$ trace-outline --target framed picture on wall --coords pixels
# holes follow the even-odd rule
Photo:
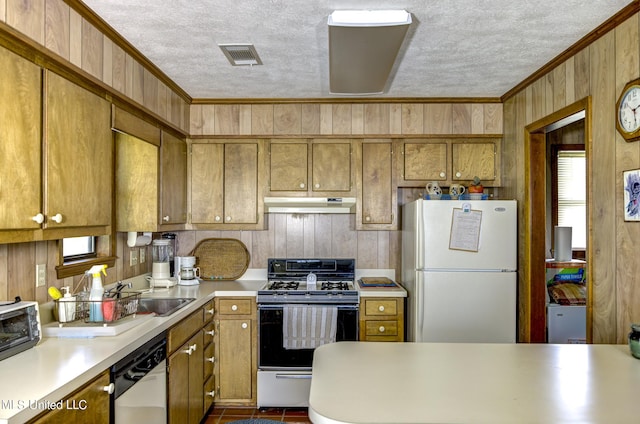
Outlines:
[[[640,222],[640,169],[631,170],[623,171],[624,203],[624,221],[636,221]]]

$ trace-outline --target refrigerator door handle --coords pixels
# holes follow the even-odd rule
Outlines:
[[[417,299],[417,309],[415,318],[418,324],[417,328],[417,332],[414,336],[415,342],[423,342],[424,312],[424,306],[425,284],[424,272],[418,272],[416,278],[415,292]]]

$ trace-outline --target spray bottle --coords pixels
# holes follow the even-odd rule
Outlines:
[[[90,300],[89,321],[94,322],[103,322],[102,303],[104,292],[101,273],[107,276],[106,271],[107,265],[94,265],[88,272],[93,276],[92,287],[90,291],[89,302]]]

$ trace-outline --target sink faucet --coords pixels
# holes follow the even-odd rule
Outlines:
[[[109,288],[111,289],[106,290],[105,295],[107,297],[118,297],[119,299],[121,291],[126,287],[130,289],[132,288],[132,284],[130,282],[125,284],[121,281],[118,281],[115,287]]]

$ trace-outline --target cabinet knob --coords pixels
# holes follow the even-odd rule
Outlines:
[[[462,176],[461,172],[456,172],[456,178],[460,178]]]
[[[210,397],[214,398],[216,393],[213,389],[212,391],[205,392],[205,395]]]
[[[384,312],[385,308],[383,305],[380,305],[378,308],[378,309],[380,312]]]
[[[446,174],[445,172],[440,172],[439,176],[442,178],[445,178]]]
[[[371,220],[370,216],[366,216],[365,219],[366,222],[370,222]]]
[[[38,213],[38,214],[32,217],[31,216],[31,220],[37,223],[37,224],[41,224],[44,222],[44,218],[45,218],[43,214],[42,213]]]
[[[161,219],[165,222],[169,222],[170,221],[170,217],[167,215],[168,216],[165,216]]]
[[[215,309],[213,308],[209,309],[206,312],[211,315],[214,315],[215,311]]]
[[[226,219],[227,222],[229,222],[233,219],[229,216],[227,216]]]
[[[320,188],[320,184],[318,183],[317,183],[313,186],[317,189]]]
[[[211,356],[213,357],[205,358],[206,361],[213,363],[215,362],[215,357]]]
[[[190,345],[187,349],[182,350],[182,352],[188,354],[188,355],[192,355],[192,353],[196,350],[197,346],[196,344],[192,344],[194,345]]]
[[[217,215],[216,215],[214,219],[217,223],[218,222],[221,221],[221,217]]]
[[[234,305],[231,306],[231,310],[233,311],[237,311],[238,310],[238,306],[234,304]]]
[[[205,331],[205,334],[212,336],[215,336],[215,331],[213,330],[209,330],[211,331]]]
[[[248,328],[248,324],[245,322],[243,322],[241,326],[243,329],[247,329]]]
[[[51,217],[51,220],[54,222],[59,224],[62,223],[63,219],[62,215],[59,213]]]
[[[385,331],[385,327],[384,326],[380,326],[379,328],[379,332],[382,333],[386,332]]]
[[[110,385],[104,386],[103,385],[102,390],[108,393],[109,394],[113,394],[115,390],[115,384],[113,383],[108,384]]]
[[[305,188],[305,183],[300,183],[299,186],[301,189],[304,188]]]

